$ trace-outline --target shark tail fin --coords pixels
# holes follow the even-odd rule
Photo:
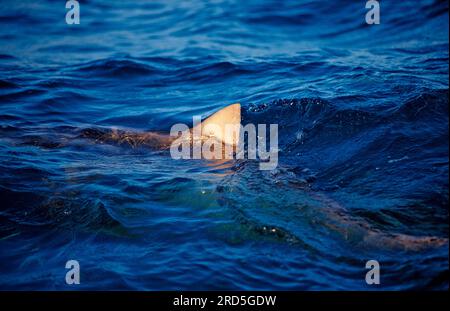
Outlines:
[[[237,146],[239,142],[241,118],[241,107],[240,103],[235,103],[224,108],[216,112],[209,117],[202,121],[201,126],[201,130],[202,136],[213,136],[222,142],[229,145]]]

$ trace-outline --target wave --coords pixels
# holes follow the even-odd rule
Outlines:
[[[145,76],[153,74],[155,72],[155,68],[151,67],[150,65],[141,63],[134,60],[124,59],[110,58],[106,59],[94,61],[84,65],[76,66],[74,73],[90,74],[94,76],[105,77],[113,77],[122,78],[128,76]]]
[[[444,138],[448,135],[447,127],[448,121],[448,89],[432,91],[418,95],[400,105],[389,107],[382,106],[374,107],[346,108],[332,103],[334,99],[326,100],[319,98],[281,99],[256,105],[250,104],[247,109],[243,111],[243,123],[278,123],[280,133],[280,143],[285,152],[290,153],[298,152],[297,148],[322,147],[335,145],[340,142],[344,142],[354,138],[362,140],[366,136],[374,135],[383,136],[386,144],[396,138],[405,137],[416,140],[427,138],[423,143],[429,142],[433,137]],[[446,141],[442,139],[441,145],[447,145]],[[379,129],[375,134],[369,132]],[[395,134],[387,129],[396,130]],[[393,144],[393,148],[399,148]],[[375,138],[371,136],[371,141]]]
[[[102,231],[112,233],[124,232],[124,229],[120,223],[111,216],[102,202],[88,199],[85,200],[78,198],[76,194],[68,194],[59,193],[48,197],[34,192],[11,190],[0,186],[0,198],[3,203],[0,211],[2,219],[4,218],[20,227],[26,226],[55,228],[63,230],[74,229],[88,231]],[[21,173],[25,178],[31,174],[25,170],[21,170]],[[0,226],[0,234],[3,233],[4,225]],[[39,175],[46,174],[46,172],[40,172]]]
[[[7,89],[18,88],[18,85],[12,82],[6,81],[8,80],[0,80],[0,89]]]

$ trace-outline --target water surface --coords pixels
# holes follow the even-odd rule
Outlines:
[[[81,1],[81,25],[66,25],[64,2],[1,0],[0,11],[0,289],[130,289],[134,290],[187,289],[365,290],[448,289],[448,1],[382,1],[380,25],[366,25],[364,1],[219,1],[203,2],[153,1],[149,2]],[[279,165],[275,171],[259,171],[257,161],[174,161],[167,152],[140,146],[100,141],[83,134],[87,130],[119,128],[135,131],[167,130],[176,122],[192,123],[192,115],[207,115],[235,101],[243,104],[243,123],[278,123],[280,144]],[[376,287],[365,284],[365,262],[373,258],[381,262],[382,284]],[[81,262],[81,283],[77,288],[65,285],[65,262],[71,258]],[[423,242],[396,243],[404,236]],[[431,236],[445,243],[430,243]]]

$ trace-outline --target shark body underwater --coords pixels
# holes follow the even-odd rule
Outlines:
[[[395,250],[414,251],[443,246],[448,244],[448,239],[434,236],[418,236],[379,230],[364,218],[352,215],[350,211],[328,196],[313,189],[308,182],[298,182],[295,175],[290,168],[281,166],[271,171],[260,171],[253,169],[251,165],[241,166],[227,179],[231,179],[244,170],[253,170],[246,174],[246,178],[257,179],[260,186],[252,195],[259,198],[260,193],[268,193],[275,187],[281,188],[288,187],[282,191],[298,194],[291,197],[290,201],[303,200],[312,200],[317,203],[313,210],[305,213],[315,225],[322,226],[350,243],[366,248],[379,248]],[[127,144],[133,147],[144,146],[154,149],[166,150],[177,138],[166,133],[156,132],[137,133],[125,130],[109,129],[111,130],[89,128],[82,130],[80,137],[94,140],[103,143],[110,143]],[[226,124],[241,125],[241,104],[234,104],[221,109],[204,120],[198,125],[183,133],[192,144],[194,140],[193,134],[194,130],[200,130],[202,139],[214,137],[225,145],[232,145],[235,149],[239,141],[239,135],[229,136],[224,129]],[[256,230],[282,235],[289,235],[276,227],[268,230],[266,226],[255,224]],[[281,173],[292,179],[286,183],[277,183],[278,177]],[[225,193],[222,202],[226,204],[245,204],[234,199],[228,201]],[[248,188],[242,191],[242,197],[249,197]],[[216,125],[213,131],[209,130],[211,124]],[[245,206],[241,206],[241,210],[245,210]],[[224,187],[221,187],[221,192],[224,192]],[[251,202],[246,204],[255,204]]]

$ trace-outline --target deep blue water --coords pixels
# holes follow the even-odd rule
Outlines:
[[[365,24],[365,1],[129,1],[81,1],[81,24],[66,25],[64,1],[16,1],[0,0],[0,289],[122,289],[145,290],[168,289],[263,289],[350,290],[448,289],[449,264],[448,167],[448,88],[449,82],[448,1],[381,1],[381,25]],[[243,105],[243,123],[279,123],[280,146],[279,165],[275,171],[259,171],[257,162],[249,160],[221,162],[174,160],[165,152],[146,147],[102,142],[82,134],[88,129],[168,130],[173,123],[192,123],[192,115],[207,115],[235,101]],[[71,258],[81,262],[81,285],[65,285],[65,262]],[[365,285],[366,262],[373,258],[381,263],[381,285]]]

